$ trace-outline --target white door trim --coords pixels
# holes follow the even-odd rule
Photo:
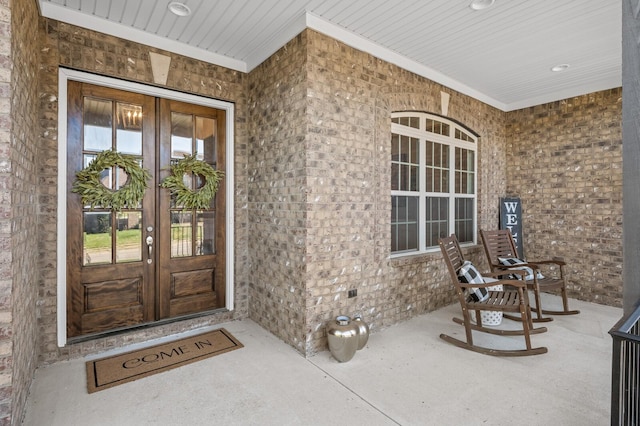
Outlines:
[[[58,189],[57,244],[57,343],[59,347],[64,347],[67,342],[67,332],[66,255],[66,220],[67,138],[67,82],[70,80],[83,82],[158,97],[211,107],[226,111],[226,162],[225,185],[227,195],[226,206],[226,294],[225,307],[229,310],[233,310],[234,304],[234,154],[234,111],[235,105],[233,103],[141,84],[64,68],[59,68],[58,95]]]

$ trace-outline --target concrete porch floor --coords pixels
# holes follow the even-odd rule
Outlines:
[[[371,334],[367,345],[350,362],[338,363],[327,350],[307,359],[249,319],[227,323],[213,328],[224,327],[243,343],[243,348],[136,381],[91,394],[86,391],[85,358],[38,368],[28,399],[23,426],[65,425],[358,425],[608,425],[610,412],[611,364],[612,340],[607,331],[623,316],[620,309],[570,299],[570,308],[582,310],[579,315],[554,317],[554,321],[545,324],[549,332],[532,336],[533,346],[548,346],[548,354],[526,357],[502,358],[483,355],[455,347],[438,338],[442,332],[464,339],[464,329],[450,320],[461,313],[456,304]],[[524,347],[522,337],[495,337],[473,332],[477,344],[492,344],[502,347]],[[545,295],[545,308],[560,306],[560,298]],[[503,320],[503,327],[513,327],[513,321]]]

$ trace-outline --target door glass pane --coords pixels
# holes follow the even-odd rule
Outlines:
[[[142,155],[142,107],[137,105],[117,103],[116,110],[117,117],[116,136],[116,148],[118,152],[134,155]]]
[[[182,159],[186,155],[191,155],[193,152],[192,140],[193,141],[193,115],[171,112],[171,158]]]
[[[215,150],[216,146],[215,141],[215,120],[210,118],[196,117],[196,150],[198,154],[197,159],[204,160],[215,166],[216,153]]]
[[[104,176],[104,180],[103,184],[108,187],[115,191],[119,190],[129,182],[129,175],[125,171],[125,170],[117,166],[112,169],[105,169],[102,173]],[[143,167],[141,159],[137,161],[140,167]],[[138,203],[137,208],[141,208],[141,203]],[[115,175],[115,179],[112,183],[112,173],[114,177]],[[106,185],[114,185],[111,187]]]
[[[196,255],[206,255],[215,253],[215,211],[197,211],[197,228]]]
[[[129,211],[127,212],[121,212],[117,214],[116,249],[116,263],[122,263],[142,260],[142,245],[141,232],[142,212],[138,211]]]
[[[108,101],[85,97],[83,106],[84,130],[84,150],[101,151],[112,148],[112,102]]]
[[[187,189],[194,190],[194,175],[191,173],[187,173],[182,176],[182,180],[184,185]],[[176,197],[173,193],[170,200],[171,208],[183,208],[184,206],[176,202]],[[172,165],[175,165],[178,161],[176,158],[171,160]],[[198,189],[197,185],[195,188]]]
[[[113,189],[112,184],[113,184],[112,179],[112,169],[103,169],[100,175],[99,180],[102,185],[109,189]],[[83,157],[83,162],[85,168],[95,159],[96,155],[86,154]],[[87,204],[84,208],[90,208]]]
[[[171,215],[171,258],[192,256],[192,212],[173,211]]]
[[[83,167],[87,167],[96,157],[96,155],[89,155],[85,154],[83,158]]]
[[[83,237],[83,265],[111,264],[112,259],[112,239],[111,212],[84,212],[83,217],[84,228]]]
[[[103,169],[100,175],[99,180],[105,187],[109,189],[113,189],[112,174],[112,169]],[[84,167],[86,167],[95,159],[96,155],[90,155],[84,154]],[[125,176],[125,182],[127,174],[123,171],[120,172]]]
[[[115,167],[115,172],[116,170],[115,177],[116,177],[115,182],[114,190],[118,190],[124,186],[125,186],[127,182],[129,177],[126,172],[122,168],[118,167]]]

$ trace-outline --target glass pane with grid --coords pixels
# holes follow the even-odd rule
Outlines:
[[[119,153],[137,156],[138,163],[142,168],[142,136],[141,132],[142,106],[133,104],[93,98],[85,96],[83,100],[83,136],[82,140],[83,156],[83,166],[87,168],[100,152],[111,149]],[[142,247],[141,231],[133,228],[134,219],[124,220],[125,216],[137,217],[142,214],[128,208],[116,214],[110,211],[110,207],[100,206],[91,207],[86,204],[83,208],[83,225],[84,229],[83,248],[83,266],[105,264],[132,262],[141,260]],[[100,171],[99,180],[100,184],[112,191],[118,191],[129,182],[130,176],[118,165]],[[140,202],[136,208],[142,208]]]
[[[441,121],[427,118],[426,121],[426,131],[429,132],[447,136],[451,135],[450,134],[450,125]]]
[[[459,129],[455,129],[455,138],[461,140],[469,142],[474,142],[475,144],[475,140],[468,134]]]
[[[430,141],[426,141],[426,192],[437,192],[444,193],[449,192],[449,148],[447,145]]]
[[[449,201],[448,197],[427,197],[426,202],[426,245],[428,248],[438,246],[438,238],[449,236]]]
[[[408,196],[392,196],[391,238],[391,248],[392,252],[409,251],[413,251],[418,250],[418,197]]]
[[[455,148],[455,193],[460,194],[474,194],[475,190],[474,183],[475,174],[474,165],[475,164],[474,160],[475,152],[471,150],[460,148]]]
[[[455,232],[459,242],[463,243],[466,242],[474,242],[474,223],[473,219],[474,215],[474,200],[470,198],[455,198]]]
[[[394,123],[414,128],[418,129],[419,127],[419,117],[396,117],[392,118],[392,123]]]
[[[392,190],[412,191],[418,191],[419,153],[419,140],[408,136],[392,134],[392,156],[391,187]]]

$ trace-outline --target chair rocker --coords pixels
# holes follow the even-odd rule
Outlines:
[[[517,356],[534,355],[547,353],[547,347],[532,348],[530,335],[548,331],[545,327],[534,328],[531,315],[525,282],[516,280],[505,280],[485,279],[478,273],[479,278],[471,283],[466,283],[466,275],[461,275],[464,269],[470,267],[470,263],[464,260],[459,244],[455,235],[439,239],[439,244],[460,304],[462,309],[463,319],[454,317],[453,321],[464,326],[466,334],[466,342],[441,333],[440,338],[456,346],[487,355],[502,356]],[[517,350],[507,350],[490,348],[474,345],[472,331],[476,331],[505,336],[524,336],[526,349]],[[522,325],[522,330],[507,330],[487,327],[483,325],[480,311],[495,311],[518,314]],[[505,291],[487,291],[485,288],[502,284]],[[480,302],[474,295],[479,293],[487,293]],[[476,322],[472,323],[471,316],[472,311],[476,313]]]
[[[480,230],[481,236],[486,256],[492,272],[496,273],[502,271],[502,276],[507,269],[512,273],[517,270],[524,271],[525,280],[528,289],[533,291],[536,305],[531,308],[536,314],[535,322],[543,322],[552,321],[553,318],[542,315],[569,315],[578,314],[580,310],[569,310],[566,286],[566,278],[564,270],[566,263],[561,260],[524,261],[519,259],[514,239],[511,233],[508,229],[490,231]],[[562,311],[542,309],[540,293],[560,290],[563,306]],[[541,274],[541,265],[555,265],[558,269],[552,272],[545,270],[545,275]],[[517,262],[507,266],[508,261]],[[531,268],[525,271],[523,267]]]

